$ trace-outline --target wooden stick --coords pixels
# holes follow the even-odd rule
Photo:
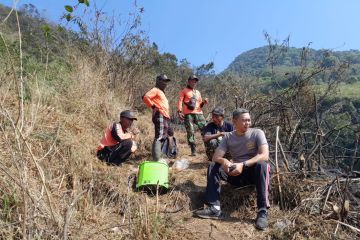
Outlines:
[[[330,186],[328,191],[327,194],[323,207],[321,210],[320,214],[322,214],[326,206],[326,204],[328,199],[333,185],[332,184],[333,184],[335,180],[334,180],[331,185]]]
[[[157,219],[159,208],[159,181],[157,182],[156,191],[156,209],[155,216]]]
[[[349,176],[350,175],[348,175],[346,180],[344,189],[343,194],[342,205],[340,213],[341,219],[343,221],[345,220],[347,213],[347,211],[350,209],[346,209],[347,196],[348,186],[349,180],[348,182]]]
[[[282,210],[284,208],[283,201],[281,185],[279,173],[278,160],[277,154],[278,152],[278,140],[279,130],[279,126],[277,126],[276,129],[276,136],[275,153],[275,158],[276,170],[278,183],[279,185],[278,184],[280,199],[280,206]]]
[[[335,236],[337,232],[339,227],[339,223],[337,223],[336,230],[335,228],[334,234]]]
[[[148,224],[149,226],[149,218],[148,207],[148,203],[146,194],[144,194],[145,200],[145,229],[147,236],[150,236],[149,228]]]
[[[341,222],[342,221],[337,221],[337,223],[350,228],[351,229],[359,233],[360,233],[360,229],[345,223]]]
[[[269,162],[275,167],[276,166],[274,162],[271,160],[270,155],[269,158]]]
[[[289,164],[285,154],[281,143],[279,139],[278,138],[278,142],[280,149],[280,150],[284,159],[285,166],[288,172],[290,172]]]

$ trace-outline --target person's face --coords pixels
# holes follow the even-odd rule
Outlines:
[[[157,83],[158,88],[162,89],[163,91],[165,89],[168,83],[168,81],[163,80],[159,80]]]
[[[121,117],[120,121],[123,128],[125,130],[130,127],[131,127],[132,123],[133,123],[133,119],[125,118],[126,117]]]
[[[220,126],[222,125],[224,118],[224,117],[220,115],[212,114],[212,120],[215,125]]]
[[[248,113],[242,113],[237,119],[233,119],[233,123],[236,130],[241,132],[245,132],[249,129],[251,125],[251,121],[250,114]]]
[[[197,80],[195,79],[190,79],[192,80],[188,80],[188,85],[192,88],[194,88],[196,86],[197,82]]]

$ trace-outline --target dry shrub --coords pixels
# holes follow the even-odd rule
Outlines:
[[[337,216],[331,213],[333,209],[324,208],[325,212],[322,213],[326,196],[328,189],[328,184],[332,181],[328,179],[306,179],[302,173],[293,173],[291,174],[284,175],[280,178],[282,194],[280,196],[278,183],[275,177],[273,178],[272,185],[272,193],[273,201],[279,205],[280,205],[280,198],[282,195],[285,209],[292,210],[288,212],[287,218],[292,224],[280,231],[272,230],[270,234],[274,239],[333,239],[352,239],[356,234],[348,229],[350,228],[343,228],[335,233]],[[341,205],[340,201],[332,196],[331,193],[327,203],[336,204]],[[351,224],[355,224],[351,222],[351,218],[348,218]]]
[[[313,216],[305,214],[301,214],[296,216],[292,221],[291,226],[286,227],[284,230],[280,231],[276,229],[272,230],[269,235],[274,239],[283,239],[281,240],[290,239],[295,239],[297,240],[304,239],[357,239],[358,236],[346,228],[341,229],[340,230],[341,226],[335,235],[336,224],[332,221],[327,220],[320,216]]]
[[[254,212],[256,212],[256,192],[255,187],[251,185],[246,187],[237,188],[229,184],[225,184],[222,187],[221,199],[222,207],[224,211],[229,213],[233,216],[248,216]]]
[[[138,216],[144,200],[128,186],[128,177],[135,172],[132,166],[127,164],[120,168],[108,166],[95,158],[95,150],[103,134],[103,131],[111,121],[118,121],[120,111],[131,108],[122,104],[124,96],[116,93],[106,87],[106,65],[102,66],[79,52],[72,52],[72,71],[62,76],[68,87],[60,90],[49,86],[37,79],[28,77],[28,91],[31,96],[24,104],[23,121],[16,122],[19,111],[15,84],[1,85],[0,94],[2,96],[0,122],[1,122],[0,151],[2,159],[0,169],[1,188],[0,221],[1,225],[0,236],[4,238],[22,238],[26,236],[33,238],[51,238],[70,237],[76,239],[97,239],[122,238],[147,239],[151,236],[163,238],[168,232],[164,230],[169,222],[154,217],[153,207],[149,206],[148,214],[149,221],[145,223]],[[132,159],[138,160],[149,154],[153,134],[151,115],[139,115],[139,121],[136,123],[141,132],[138,142],[139,150]],[[118,230],[110,230],[131,220],[131,224]],[[142,234],[142,228],[149,230]]]
[[[287,210],[291,210],[298,206],[300,204],[301,200],[301,191],[302,193],[304,188],[309,187],[303,183],[300,178],[300,176],[295,175],[294,177],[293,175],[285,176],[281,175],[280,179],[281,187],[282,194],[280,196],[279,188],[279,184],[277,179],[274,175],[271,180],[271,184],[270,195],[272,199],[272,200],[275,204],[280,205],[281,201],[281,196],[284,205],[283,208]]]

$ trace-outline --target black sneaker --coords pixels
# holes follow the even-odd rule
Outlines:
[[[255,224],[256,228],[261,230],[265,230],[268,226],[268,218],[267,220],[268,215],[267,211],[263,210],[262,210],[258,212]]]
[[[216,209],[212,206],[210,206],[210,207],[195,211],[194,214],[195,216],[206,219],[222,219],[223,217],[223,215],[221,211]]]

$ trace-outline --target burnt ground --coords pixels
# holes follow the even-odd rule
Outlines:
[[[331,238],[336,239],[355,239],[357,235],[345,228],[340,227],[336,231],[337,222],[333,219],[324,217],[317,214],[309,214],[305,208],[300,208],[303,201],[296,191],[296,196],[292,188],[287,189],[285,184],[284,194],[288,194],[284,199],[297,203],[290,209],[280,210],[275,197],[270,194],[270,200],[272,205],[269,211],[269,228],[264,231],[257,230],[254,225],[254,220],[256,216],[256,195],[255,188],[251,186],[239,189],[225,183],[222,186],[221,200],[222,210],[225,214],[225,218],[221,220],[210,220],[197,218],[193,216],[193,212],[198,209],[203,207],[203,194],[205,190],[206,182],[206,174],[208,162],[204,149],[203,144],[198,144],[198,153],[195,157],[190,156],[190,150],[186,143],[184,132],[177,132],[179,154],[177,158],[170,160],[170,174],[169,179],[171,186],[167,193],[160,195],[158,199],[154,196],[150,196],[148,201],[154,205],[158,201],[159,207],[159,218],[161,223],[165,225],[163,231],[168,232],[160,238],[173,239],[327,239]],[[173,162],[184,159],[189,163],[188,169],[180,170],[172,169]],[[291,180],[287,184],[296,188],[299,184],[307,184]],[[274,176],[272,176],[270,185],[274,185],[275,180]],[[132,165],[132,170],[134,173],[137,169]],[[198,134],[196,139],[200,140],[200,135]],[[271,192],[274,192],[274,186]]]

